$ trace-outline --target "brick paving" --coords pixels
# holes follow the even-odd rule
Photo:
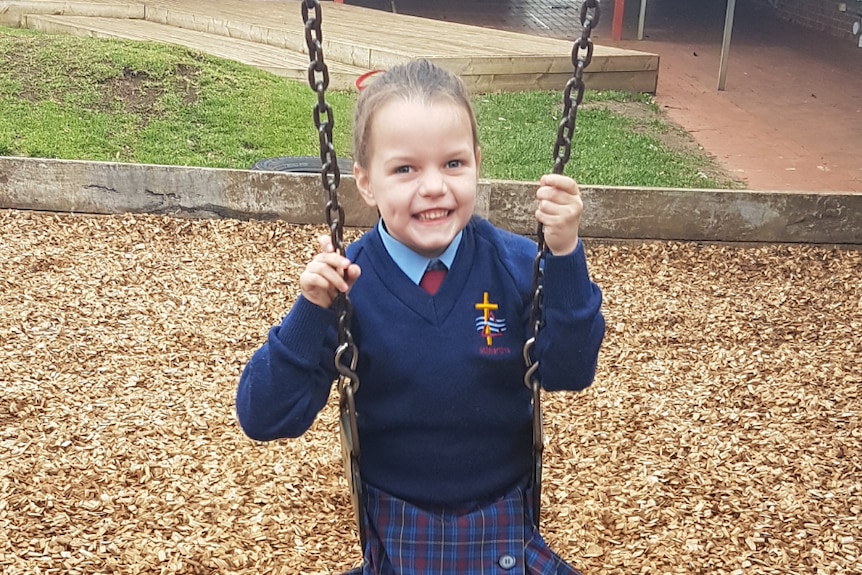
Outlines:
[[[645,41],[636,41],[639,1],[627,0],[622,42],[610,39],[614,0],[603,0],[601,20],[593,35],[595,43],[660,54],[657,103],[730,171],[747,181],[750,190],[862,192],[862,50],[849,40],[837,38],[777,19],[767,6],[737,2],[725,92],[717,90],[719,59],[726,0],[648,0]],[[580,34],[578,0],[393,0],[396,12],[563,39],[573,39]],[[392,0],[345,0],[350,3],[390,11]]]

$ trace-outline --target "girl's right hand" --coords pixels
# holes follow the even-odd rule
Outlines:
[[[351,263],[349,259],[335,252],[330,236],[322,236],[318,238],[322,252],[317,254],[307,266],[300,276],[300,287],[302,295],[311,302],[323,308],[330,308],[338,292],[347,293],[360,275],[361,271],[358,265]]]

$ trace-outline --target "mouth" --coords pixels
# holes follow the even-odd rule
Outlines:
[[[451,214],[451,210],[440,209],[435,210],[431,210],[420,213],[415,216],[420,222],[432,222],[444,219]]]

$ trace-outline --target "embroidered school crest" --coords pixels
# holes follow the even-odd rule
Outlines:
[[[485,339],[486,348],[492,348],[494,338],[502,336],[507,329],[506,323],[506,319],[497,319],[494,312],[499,309],[499,305],[490,301],[488,292],[484,292],[483,301],[479,303],[475,304],[475,308],[483,313],[475,318],[476,331]]]

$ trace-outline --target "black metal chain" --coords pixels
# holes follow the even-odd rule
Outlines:
[[[525,384],[532,393],[533,415],[533,469],[532,473],[533,503],[533,518],[535,526],[539,528],[541,510],[542,456],[544,448],[543,423],[541,405],[541,383],[538,376],[539,362],[534,360],[532,353],[539,333],[544,324],[543,303],[544,261],[548,254],[544,236],[543,224],[539,223],[537,227],[538,252],[533,264],[533,282],[534,292],[530,317],[531,336],[524,345],[523,354],[527,367],[524,379]],[[572,139],[575,132],[578,109],[583,99],[585,88],[583,73],[592,60],[594,47],[590,35],[600,19],[600,0],[584,0],[580,9],[581,37],[575,41],[572,52],[573,76],[566,84],[563,97],[564,108],[555,143],[553,173],[562,174],[571,155]],[[575,97],[573,102],[572,95],[574,91]]]
[[[337,190],[340,183],[340,172],[332,139],[332,133],[334,121],[333,110],[326,100],[325,93],[329,85],[329,72],[323,55],[322,12],[319,0],[304,0],[301,5],[306,41],[309,52],[308,80],[311,88],[318,96],[318,101],[313,110],[314,122],[319,134],[321,169],[321,181],[327,200],[325,209],[326,221],[330,230],[332,246],[337,253],[344,255],[343,232],[345,216],[344,209],[339,202]],[[338,376],[337,386],[340,396],[340,420],[342,452],[361,546],[364,553],[366,538],[364,527],[364,502],[359,466],[360,451],[355,404],[355,395],[359,388],[359,378],[356,372],[358,352],[351,333],[352,305],[347,294],[339,292],[332,305],[337,315],[338,341],[334,361]]]
[[[330,81],[328,68],[324,60],[321,24],[322,10],[318,0],[303,0],[301,7],[310,61],[308,72],[309,86],[319,97],[314,109],[314,121],[319,134],[322,185],[327,197],[326,220],[330,230],[333,247],[337,253],[344,254],[343,238],[344,210],[338,199],[337,189],[340,182],[340,172],[332,140],[333,110],[324,97]],[[359,467],[359,446],[355,405],[355,395],[359,387],[359,379],[356,370],[358,351],[351,334],[352,305],[347,295],[339,293],[333,305],[338,317],[338,343],[334,362],[339,375],[340,413],[343,455],[361,547],[365,549],[364,505]],[[532,482],[534,522],[537,528],[540,522],[543,439],[543,425],[541,407],[541,384],[537,375],[539,363],[531,356],[537,337],[544,324],[543,307],[543,269],[548,250],[545,243],[542,223],[537,226],[538,251],[533,268],[534,293],[530,318],[532,334],[524,345],[523,354],[527,366],[524,381],[532,393],[533,411],[533,449],[534,461]],[[581,36],[575,43],[572,51],[573,77],[567,82],[564,92],[564,108],[555,143],[553,173],[562,174],[570,158],[572,141],[576,126],[577,112],[584,95],[583,73],[591,61],[594,47],[590,36],[600,17],[599,0],[584,0],[580,8]]]

